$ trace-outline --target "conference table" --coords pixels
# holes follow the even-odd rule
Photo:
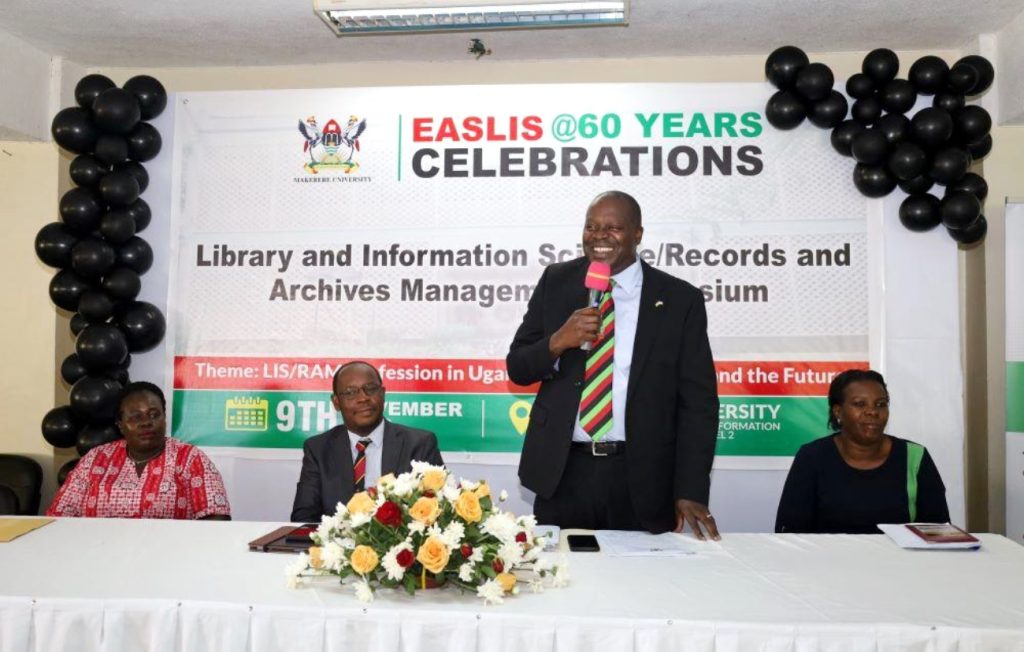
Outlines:
[[[279,523],[59,519],[0,547],[0,650],[254,650],[349,650],[390,652],[400,650],[562,651],[735,650],[1024,650],[1024,548],[999,535],[979,535],[984,545],[977,551],[911,551],[898,548],[886,536],[725,534],[719,543],[696,544],[696,554],[673,558],[612,557],[602,553],[550,553],[568,558],[571,579],[567,587],[535,593],[526,588],[500,605],[485,606],[479,597],[448,588],[421,591],[414,597],[385,588],[371,604],[358,602],[351,587],[323,577],[288,589],[284,570],[293,556],[248,551],[247,543],[283,524]]]

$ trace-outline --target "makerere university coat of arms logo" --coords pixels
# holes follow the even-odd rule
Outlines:
[[[360,164],[352,158],[360,149],[359,137],[366,130],[366,120],[352,115],[343,129],[335,119],[331,119],[320,129],[315,116],[309,116],[305,121],[299,120],[298,128],[305,140],[302,151],[310,158],[303,166],[308,173],[316,174],[325,169],[339,169],[348,174],[358,169]]]

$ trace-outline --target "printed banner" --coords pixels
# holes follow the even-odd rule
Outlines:
[[[1024,203],[1007,203],[1005,214],[1006,254],[1005,284],[1006,300],[1006,434],[1005,461],[1006,515],[1006,535],[1018,543],[1024,544]]]
[[[339,421],[329,401],[331,376],[346,359],[368,359],[380,368],[387,391],[387,418],[437,432],[443,451],[518,453],[536,387],[515,387],[505,375],[504,356],[544,266],[577,257],[586,206],[596,193],[616,188],[635,195],[643,210],[642,259],[697,286],[705,296],[722,400],[719,456],[791,456],[802,443],[825,434],[827,383],[842,368],[867,366],[868,328],[865,200],[849,183],[852,163],[831,151],[826,130],[775,131],[760,113],[770,89],[761,84],[620,84],[588,85],[386,88],[178,95],[175,130],[174,219],[176,242],[171,294],[174,365],[173,433],[180,438],[208,446],[290,448]]]

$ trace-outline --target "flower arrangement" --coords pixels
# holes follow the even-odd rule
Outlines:
[[[336,515],[324,516],[318,529],[311,537],[315,545],[286,569],[289,585],[294,587],[310,576],[327,575],[356,579],[353,585],[358,600],[372,602],[377,587],[402,588],[412,596],[417,590],[448,584],[475,593],[488,604],[500,604],[508,594],[518,594],[520,581],[527,581],[533,591],[543,590],[546,582],[552,586],[564,586],[568,581],[566,563],[556,564],[540,555],[546,540],[533,534],[537,522],[532,515],[519,517],[497,508],[487,482],[456,481],[445,468],[422,462],[412,462],[412,470],[396,477],[392,473],[379,479],[377,486],[356,494],[346,504],[338,503]],[[502,490],[499,503],[508,497]]]

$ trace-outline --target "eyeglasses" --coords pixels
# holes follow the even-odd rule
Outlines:
[[[336,394],[344,400],[353,400],[361,393],[365,394],[366,397],[371,398],[375,397],[380,394],[383,388],[380,384],[372,383],[357,387],[350,387],[336,393]]]
[[[147,421],[156,421],[165,417],[164,412],[161,410],[155,408],[142,412],[133,412],[122,416],[120,420],[124,423],[134,425]]]

